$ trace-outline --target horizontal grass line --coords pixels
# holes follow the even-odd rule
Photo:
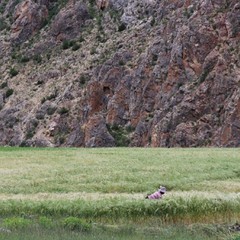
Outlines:
[[[96,218],[107,217],[113,219],[124,218],[147,217],[159,217],[163,221],[179,221],[190,218],[197,220],[207,216],[211,217],[215,215],[229,218],[234,215],[240,215],[240,198],[227,199],[215,198],[210,199],[197,197],[186,198],[177,196],[179,197],[167,198],[161,201],[137,200],[128,200],[121,198],[115,198],[92,201],[82,200],[75,200],[71,201],[63,200],[54,200],[56,201],[48,200],[42,201],[20,200],[8,200],[0,202],[0,211],[2,216],[17,215],[25,214],[26,215],[42,215],[59,217],[60,216],[73,216],[87,218]]]
[[[86,200],[100,200],[114,198],[123,198],[127,200],[137,200],[144,199],[147,193],[121,193],[115,192],[117,193],[87,192],[72,192],[60,193],[38,192],[40,193],[24,194],[0,194],[0,200],[32,200],[37,201],[54,200],[79,200],[77,199]],[[166,194],[163,198],[169,199],[179,197],[187,198],[198,197],[206,199],[216,199],[231,200],[235,199],[240,198],[240,193],[225,193],[217,191],[213,192],[195,191],[171,191]]]

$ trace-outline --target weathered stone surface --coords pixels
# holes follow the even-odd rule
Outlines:
[[[58,41],[66,40],[67,39],[71,39],[77,36],[81,30],[81,28],[84,24],[86,20],[90,18],[90,16],[88,13],[87,9],[86,4],[85,4],[81,2],[77,2],[74,4],[69,4],[58,13],[53,22],[50,29],[50,34]]]
[[[3,109],[0,113],[0,140],[3,145],[19,145],[21,142],[21,132],[18,125],[19,121],[18,114],[18,109],[16,108],[9,108],[7,109]]]
[[[68,137],[67,142],[67,146],[80,147],[84,146],[85,145],[84,140],[84,134],[83,130],[80,125],[79,127],[77,124],[77,126],[73,125],[73,131],[71,131],[70,135]]]
[[[43,103],[37,111],[36,114],[36,118],[39,120],[44,119],[46,115],[53,115],[57,108],[55,104],[50,102],[51,101],[47,101]]]
[[[90,118],[89,120],[86,124],[84,128],[85,136],[85,143],[86,147],[110,147],[115,146],[115,142],[113,138],[109,133],[107,129],[105,121],[102,115],[95,115],[91,117]]]
[[[93,2],[78,0],[80,1],[69,1],[56,12],[48,26],[39,32],[39,41],[35,39],[31,49],[22,44],[19,54],[31,56],[28,63],[20,63],[10,57],[10,49],[7,35],[1,35],[0,84],[7,81],[10,88],[14,89],[14,96],[5,99],[6,89],[0,90],[0,106],[0,145],[55,146],[71,146],[82,147],[115,146],[122,142],[131,146],[171,147],[222,146],[240,146],[240,18],[240,6],[238,0],[227,1],[223,0],[176,0],[171,1],[165,0],[123,0],[111,1],[101,8],[102,1],[97,1],[95,6]],[[36,3],[26,0],[16,7],[14,25],[17,34],[12,39],[20,43],[34,34],[43,18],[38,14],[34,14],[38,8],[42,10],[41,16],[45,16],[42,9],[51,9],[55,2],[41,1]],[[13,63],[20,73],[15,77],[9,77],[9,68]],[[63,49],[62,40],[75,40],[67,49]],[[40,64],[32,59],[37,53],[43,57]],[[4,14],[14,5],[12,1],[5,10]],[[0,34],[6,34],[3,30]]]
[[[117,10],[121,10],[122,9],[127,5],[128,1],[129,0],[109,0],[109,4],[111,7],[112,8]]]
[[[4,98],[2,93],[0,93],[0,111],[3,107],[4,103]]]
[[[25,0],[16,6],[16,9],[13,16],[13,21],[14,21],[11,28],[11,37],[12,41],[16,44],[22,43],[28,39],[33,35],[37,33],[37,32],[42,26],[44,20],[47,19],[48,15],[48,11],[46,6],[44,5],[40,5],[30,0]]]

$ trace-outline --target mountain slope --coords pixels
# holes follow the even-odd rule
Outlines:
[[[38,146],[162,146],[166,147],[177,146],[240,146],[240,3],[236,0],[145,0],[140,2],[136,0],[96,1],[78,0],[74,1],[24,0],[20,2],[16,0],[5,1],[1,0],[0,51],[0,145]]]

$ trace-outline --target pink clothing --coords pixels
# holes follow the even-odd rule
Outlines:
[[[148,199],[158,199],[162,198],[163,193],[162,195],[159,191],[156,191],[156,192],[150,195],[148,195]]]

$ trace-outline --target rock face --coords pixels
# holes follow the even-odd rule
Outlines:
[[[0,33],[1,60],[0,69],[0,145],[39,146],[65,146],[88,147],[135,146],[172,147],[223,146],[232,147],[240,146],[240,7],[239,0],[149,0],[69,1],[62,5],[56,1],[33,2],[27,0],[16,5],[12,24],[7,17],[7,11],[15,5],[9,3],[1,17],[11,26],[11,36],[3,27]],[[45,27],[41,23],[51,15],[51,19]],[[15,48],[13,43],[21,44],[20,48]],[[13,69],[18,70],[15,75]]]
[[[57,41],[62,40],[68,39],[72,39],[78,35],[81,30],[81,28],[86,20],[90,17],[85,4],[81,2],[77,2],[67,6],[59,12],[51,26],[50,33]]]
[[[32,35],[36,34],[38,30],[42,27],[43,22],[48,16],[48,11],[46,5],[40,5],[30,0],[26,0],[17,5],[13,17],[13,21],[14,21],[11,27],[11,36],[12,40],[15,44],[19,44],[29,39]]]

